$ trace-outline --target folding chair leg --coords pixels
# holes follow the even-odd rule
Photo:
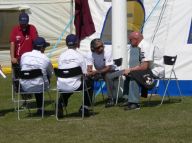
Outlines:
[[[42,111],[42,120],[44,116],[44,91],[42,97],[43,95],[42,99],[43,97],[42,102],[42,109],[41,107]]]
[[[20,97],[18,93],[18,97],[17,100],[18,98],[17,105],[17,112],[18,120],[20,120],[20,108],[19,110],[20,106]]]
[[[59,120],[58,117],[58,102],[59,96],[58,98],[59,94],[57,90],[56,101],[56,114],[55,112],[56,116],[56,119]]]
[[[182,93],[180,88],[179,83],[177,79],[176,77],[176,81],[176,82],[179,92],[181,100],[182,102]],[[175,78],[176,76],[175,72],[173,72],[175,76]]]
[[[93,101],[91,101],[90,95],[89,95],[88,87],[87,87],[87,84],[85,83],[85,88],[87,93],[87,96],[88,96],[89,102],[91,106],[91,108],[94,114],[94,105],[93,105],[94,102]],[[92,97],[92,98],[94,98]],[[94,96],[94,95],[93,95]],[[93,99],[92,100],[93,100]]]
[[[168,87],[170,82],[170,80],[169,78],[167,85],[166,83],[166,87],[161,101],[160,105],[162,105],[166,94],[167,92]]]
[[[84,119],[84,109],[85,109],[85,105],[84,105],[84,92],[83,92],[83,96],[82,96],[82,119]],[[84,86],[84,85],[83,85]],[[84,87],[83,87],[84,88]]]

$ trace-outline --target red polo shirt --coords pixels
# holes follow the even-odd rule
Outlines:
[[[26,33],[24,35],[20,26],[20,25],[15,26],[12,30],[10,36],[10,42],[13,42],[15,45],[15,59],[16,57],[19,61],[23,53],[27,52],[32,51],[33,47],[33,43],[32,45],[33,40],[37,38],[38,34],[36,29],[34,25],[29,24],[28,27],[28,29]]]

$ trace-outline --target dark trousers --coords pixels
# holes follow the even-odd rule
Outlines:
[[[153,88],[155,85],[154,79],[157,78],[152,72],[150,69],[146,69],[148,70],[141,70],[130,72],[129,76],[128,74],[129,77],[134,79],[135,80],[140,84],[141,88],[141,96],[146,98],[148,94],[148,90]]]
[[[92,102],[91,104],[92,100],[93,90],[92,85],[93,87],[92,80],[88,79],[84,82],[86,82],[85,84],[84,99],[84,105],[87,106],[91,106]],[[69,92],[71,93],[61,93],[59,99],[58,104],[58,108],[62,108],[63,106],[67,107],[68,103],[68,100],[73,93],[74,92]],[[81,83],[80,87],[75,91],[82,90],[83,86]],[[88,90],[86,90],[86,85],[87,87]]]
[[[18,77],[19,79],[19,71],[21,70],[20,65],[21,64],[12,64],[12,79],[13,87],[15,92],[18,92],[19,82]]]
[[[41,108],[42,106],[43,97],[43,93],[36,93],[35,95],[37,108]]]

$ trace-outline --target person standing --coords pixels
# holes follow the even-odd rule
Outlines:
[[[17,88],[18,83],[15,81],[14,80],[18,78],[17,74],[20,69],[20,61],[21,57],[25,52],[29,52],[32,51],[33,47],[33,41],[37,38],[38,34],[38,33],[35,26],[31,24],[29,24],[29,17],[27,13],[23,12],[19,15],[19,25],[14,26],[10,34],[10,57],[12,65],[12,72],[13,84],[16,91],[18,87]]]

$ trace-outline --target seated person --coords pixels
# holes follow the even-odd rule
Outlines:
[[[97,79],[97,77],[101,77],[105,80],[107,88],[107,93],[108,99],[106,104],[105,107],[110,107],[114,106],[114,98],[115,98],[112,93],[113,93],[113,89],[112,84],[109,83],[107,76],[109,73],[114,72],[116,67],[113,62],[112,55],[112,48],[110,47],[104,47],[104,45],[101,39],[97,38],[92,40],[90,45],[91,49],[91,50],[87,55],[87,69],[88,75],[92,77]],[[94,65],[95,69],[94,71],[93,67]]]
[[[78,39],[76,35],[72,34],[71,34],[66,37],[66,44],[68,48],[67,50],[60,55],[58,62],[58,68],[61,69],[65,69],[72,68],[80,66],[81,67],[84,74],[88,74],[87,73],[86,63],[84,58],[76,49],[78,45]],[[63,108],[64,106],[67,107],[69,97],[73,94],[73,91],[82,89],[82,84],[81,77],[77,76],[78,77],[68,78],[58,78],[57,82],[57,86],[58,90],[70,92],[71,93],[61,93],[60,96],[58,106],[58,118],[62,118],[63,116]],[[89,110],[90,102],[89,97],[86,91],[85,90],[84,97],[84,101],[85,99],[84,106],[84,114],[85,116],[89,116],[90,115]],[[82,113],[82,105],[79,110],[80,114]],[[88,82],[87,85],[88,87]]]
[[[126,76],[126,82],[125,80],[124,84],[127,84],[123,87],[128,86],[129,88],[129,92],[127,106],[124,108],[125,110],[140,109],[140,104],[139,106],[140,100],[140,95],[131,94],[134,92],[130,92],[134,89],[135,84],[132,83],[135,82],[136,77],[143,77],[146,73],[151,73],[151,75],[155,78],[161,78],[165,75],[164,74],[163,53],[159,49],[158,47],[151,44],[144,40],[143,35],[139,32],[132,32],[128,37],[133,48],[139,48],[140,50],[140,57],[141,63],[137,65],[112,74],[110,76],[109,74],[109,79],[111,79],[111,80],[116,77],[123,74]],[[146,87],[142,86],[141,87],[141,96],[147,96],[148,92],[148,90]],[[137,83],[140,85],[142,84]]]
[[[22,90],[29,92],[37,92],[42,91],[42,86],[40,86],[44,81],[45,89],[48,89],[49,87],[49,80],[51,77],[53,73],[53,68],[51,63],[49,59],[44,53],[46,47],[50,44],[46,42],[44,38],[40,37],[38,37],[34,40],[33,45],[33,49],[31,52],[27,52],[22,55],[21,58],[20,64],[21,68],[21,70],[28,70],[37,69],[41,69],[43,74],[43,79],[40,77],[35,79],[29,80],[22,80],[21,82]],[[38,111],[37,109],[37,114],[41,114],[42,100],[43,100],[42,95],[42,93],[36,93],[35,95]]]

